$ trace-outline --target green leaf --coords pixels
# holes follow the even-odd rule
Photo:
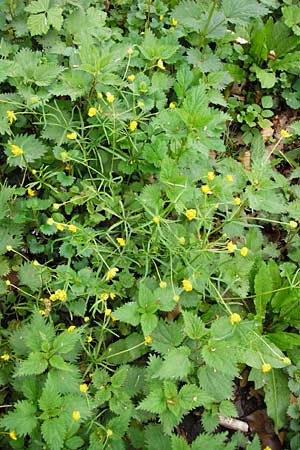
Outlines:
[[[36,408],[32,401],[27,400],[23,400],[16,403],[14,411],[10,412],[3,417],[0,422],[1,426],[5,428],[7,431],[16,430],[18,436],[24,436],[27,434],[31,434],[38,424],[38,420],[36,416]]]
[[[39,267],[34,266],[31,262],[26,262],[20,267],[19,271],[19,275],[20,285],[27,286],[34,292],[38,291],[42,286],[42,281]]]
[[[230,376],[238,376],[238,371],[237,367],[238,357],[237,353],[234,349],[231,342],[223,341],[213,341],[213,340],[203,347],[202,351],[202,355],[205,361],[211,368],[221,372]]]
[[[261,84],[262,88],[267,89],[273,88],[276,82],[276,76],[274,72],[271,72],[260,68],[256,66],[254,66],[255,72],[257,77]]]
[[[50,24],[51,25],[57,30],[59,31],[61,28],[63,23],[63,19],[62,12],[63,12],[62,8],[55,6],[51,8],[50,8],[47,15],[48,16],[48,20]]]
[[[184,331],[187,336],[192,339],[201,339],[206,333],[205,326],[201,319],[193,313],[186,311],[183,310],[182,313],[184,320]]]
[[[71,332],[65,331],[64,331],[58,336],[54,339],[53,344],[53,350],[61,354],[65,354],[70,352],[74,350],[76,345],[79,341],[80,337],[80,330],[76,329]]]
[[[170,437],[165,435],[162,429],[162,425],[158,424],[151,424],[146,426],[145,431],[145,435],[146,449],[148,450],[169,449],[171,446]]]
[[[55,368],[63,371],[67,371],[70,372],[74,370],[74,367],[68,363],[64,361],[64,359],[59,355],[53,355],[49,360],[50,365]]]
[[[219,425],[219,418],[216,411],[209,411],[205,410],[202,414],[201,419],[202,424],[204,428],[205,432],[209,433],[213,433]]]
[[[199,384],[207,394],[213,397],[215,401],[220,402],[225,399],[231,398],[233,394],[233,377],[229,375],[223,373],[219,371],[215,371],[212,367],[204,366],[206,367],[200,367],[198,371]]]
[[[27,23],[28,28],[30,32],[31,36],[41,35],[46,34],[49,29],[49,24],[47,19],[47,15],[44,13],[40,13],[33,15],[29,16]]]
[[[255,435],[253,440],[248,446],[247,444],[246,450],[261,450],[260,440],[259,439],[257,435]]]
[[[45,358],[45,354],[38,352],[34,352],[29,354],[28,359],[20,363],[20,364],[17,368],[14,376],[31,375],[37,375],[42,373],[46,370],[48,366],[48,362]]]
[[[267,304],[270,302],[272,295],[271,291],[273,290],[273,284],[272,279],[269,268],[266,263],[262,262],[256,275],[254,280],[255,296],[254,301],[256,312],[256,316],[259,321],[262,322],[265,316]]]
[[[250,22],[251,18],[255,18],[267,14],[268,8],[260,3],[256,0],[239,0],[238,4],[235,0],[222,0],[222,9],[224,14],[229,22],[236,24],[246,24]]]
[[[39,312],[35,312],[32,319],[28,325],[24,326],[22,339],[23,338],[27,346],[30,350],[34,351],[38,351],[42,349],[42,344],[46,342],[51,344],[53,339],[54,339],[55,333],[53,325],[51,323],[47,323],[43,317]]]
[[[151,313],[149,314],[156,312],[159,308],[159,304],[158,304],[155,296],[151,290],[144,284],[140,282],[138,298],[138,302],[140,306],[139,311],[142,313]]]
[[[107,360],[112,364],[120,364],[129,362],[139,358],[139,357],[148,352],[148,348],[144,344],[144,340],[143,336],[137,333],[133,333],[125,339],[121,339],[109,345],[104,355]]]
[[[203,434],[199,435],[193,443],[191,447],[192,450],[197,450],[202,449],[209,448],[209,450],[225,450],[227,445],[223,443],[227,435],[226,431],[225,433],[219,433],[215,435],[211,436],[213,435]]]
[[[190,352],[191,352],[189,348],[185,346],[180,347],[172,350],[166,355],[161,367],[158,371],[154,376],[154,378],[167,379],[185,379],[192,369],[192,365],[189,359]]]
[[[138,307],[137,303],[133,302],[128,302],[123,305],[115,310],[114,309],[113,316],[115,317],[119,320],[123,322],[131,324],[133,326],[137,326],[140,322],[140,315],[138,311]]]
[[[165,320],[160,319],[157,328],[153,332],[151,336],[152,338],[152,342],[151,347],[159,353],[164,354],[168,353],[172,349],[179,346],[182,342],[184,337],[183,334],[182,326],[178,323],[174,321],[169,323],[164,321]]]
[[[48,149],[43,143],[32,135],[16,135],[7,147],[5,151],[8,157],[8,165],[15,167],[25,167],[26,165],[24,160],[23,155],[18,156],[14,156],[11,150],[11,145],[16,145],[22,149],[27,163],[32,163],[36,161],[41,159],[46,153]]]
[[[41,395],[38,402],[40,409],[44,411],[48,411],[46,410],[52,411],[56,409],[61,408],[63,404],[63,400],[61,396],[59,394],[53,382],[53,378],[48,376],[48,378],[46,382]]]
[[[53,450],[61,450],[64,446],[64,441],[66,434],[67,430],[66,426],[64,422],[61,418],[57,417],[58,418],[51,418],[47,419],[42,423],[41,430],[43,437],[48,445]]]
[[[150,394],[143,400],[142,400],[138,406],[138,409],[143,409],[150,412],[155,413],[161,413],[167,409],[167,406],[165,396],[162,388],[159,387],[150,392]]]
[[[219,407],[219,413],[226,417],[236,417],[238,414],[234,404],[229,400],[224,400],[220,403]]]
[[[182,437],[174,435],[171,436],[172,444],[172,450],[190,450],[190,446],[188,444]]]
[[[290,393],[288,385],[288,379],[286,374],[281,370],[272,369],[270,372],[263,374],[266,381],[264,388],[265,394],[265,400],[267,407],[268,415],[273,419],[275,427],[275,431],[278,432],[278,430],[285,427],[287,419],[287,409],[290,403]]]
[[[185,384],[180,390],[178,396],[179,403],[181,407],[187,411],[189,411],[199,406],[203,406],[208,407],[214,402],[214,398],[197,386],[193,384]]]
[[[29,5],[25,7],[25,11],[30,12],[28,13],[35,14],[40,13],[48,10],[50,2],[50,0],[39,0],[35,1],[31,1]]]
[[[147,336],[151,334],[152,332],[156,327],[158,323],[158,317],[154,314],[149,313],[145,313],[141,315],[141,325],[144,336]]]

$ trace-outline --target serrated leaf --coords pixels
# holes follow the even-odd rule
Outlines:
[[[219,408],[219,413],[226,417],[236,417],[238,414],[234,404],[229,400],[224,400],[220,403]]]
[[[144,342],[143,336],[137,333],[133,333],[124,339],[120,339],[114,343],[110,344],[105,352],[105,358],[112,364],[120,364],[129,362],[139,358],[139,357],[148,352],[148,348],[145,346],[139,345]]]
[[[17,166],[21,167],[25,167],[24,157],[22,159],[22,155],[18,156],[14,156],[11,151],[11,145],[16,145],[22,149],[27,163],[32,163],[42,158],[46,153],[48,149],[43,143],[32,135],[22,134],[24,135],[16,135],[7,147],[6,152],[8,157],[8,161],[9,165],[14,167]]]
[[[231,398],[233,394],[233,376],[225,374],[219,371],[216,371],[212,368],[207,366],[205,367],[201,367],[198,372],[199,383],[201,387],[206,393],[214,398],[216,402],[221,402],[222,400]]]
[[[219,418],[216,412],[214,413],[210,411],[205,410],[202,415],[201,417],[201,421],[204,428],[205,432],[210,433],[214,432],[219,425]]]
[[[162,387],[161,389],[160,387],[150,392],[150,394],[139,404],[138,409],[143,409],[150,412],[155,413],[161,413],[167,409],[167,406],[165,397]]]
[[[247,444],[246,450],[261,450],[261,445],[259,439],[257,435],[255,435],[253,440],[248,446]]]
[[[49,23],[57,30],[59,31],[61,28],[63,23],[63,19],[62,12],[63,12],[62,8],[58,7],[59,6],[54,6],[48,10],[48,15],[47,13]]]
[[[74,367],[70,364],[64,361],[64,359],[59,355],[53,355],[49,360],[50,365],[54,368],[64,371],[72,372],[74,369]]]
[[[31,262],[26,262],[20,267],[19,272],[19,281],[21,286],[27,286],[34,292],[38,291],[42,286],[42,281],[39,267],[34,266]]]
[[[175,347],[177,347],[182,343],[183,339],[183,334],[181,325],[174,321],[169,323],[164,321],[160,319],[157,327],[151,335],[152,339],[152,343],[151,347],[156,351],[162,354],[165,354]]]
[[[57,352],[61,354],[65,354],[70,352],[73,351],[76,345],[80,338],[80,333],[78,329],[76,329],[71,332],[65,331],[55,338],[53,342],[53,349]]]
[[[172,444],[172,450],[190,450],[190,446],[188,444],[182,437],[174,435],[171,436]]]
[[[114,310],[113,315],[115,317],[119,320],[123,322],[131,324],[133,326],[137,326],[140,322],[140,315],[138,311],[138,307],[137,303],[133,302],[129,302]]]
[[[31,433],[36,427],[38,423],[38,420],[36,416],[36,407],[31,401],[27,400],[23,400],[16,403],[14,411],[10,412],[3,417],[0,422],[1,426],[5,428],[7,431],[16,430],[19,436],[24,436]]]
[[[163,426],[164,432],[165,433],[169,435],[173,432],[174,427],[179,423],[182,417],[182,414],[175,415],[173,412],[168,409],[167,410],[160,414],[160,419]]]
[[[156,327],[158,323],[158,318],[155,314],[149,313],[145,313],[141,315],[141,325],[144,336],[149,336],[153,331]]]
[[[49,29],[49,25],[46,14],[43,12],[41,13],[29,16],[27,23],[28,28],[30,32],[31,36],[41,35],[46,34]]]
[[[167,436],[163,433],[162,426],[159,424],[150,424],[145,427],[145,437],[146,449],[148,450],[169,449],[171,445],[170,438],[171,437]]]
[[[192,450],[197,450],[202,449],[209,448],[209,450],[225,450],[226,448],[226,444],[224,444],[224,440],[226,439],[227,433],[219,433],[215,435],[210,435],[203,433],[196,438],[191,447]]]
[[[268,8],[260,3],[256,0],[239,0],[238,4],[235,0],[222,0],[222,9],[228,21],[237,24],[246,24],[250,22],[251,18],[262,16],[268,13]]]
[[[180,390],[178,396],[179,403],[181,407],[187,411],[191,410],[199,406],[204,406],[206,407],[212,404],[215,399],[197,386],[193,384],[185,384]]]
[[[205,361],[210,367],[214,369],[230,376],[238,376],[238,371],[237,367],[238,357],[237,353],[234,350],[231,342],[225,341],[210,341],[209,344],[204,346],[202,350],[202,355]]]
[[[182,313],[184,321],[184,331],[187,336],[192,339],[201,339],[206,333],[205,326],[200,317],[199,317],[192,313],[188,311],[182,311]]]
[[[35,1],[31,1],[29,5],[25,7],[25,11],[30,12],[28,13],[35,14],[40,13],[48,10],[50,2],[50,0],[39,0]]]
[[[30,375],[37,375],[42,373],[46,370],[48,366],[48,362],[45,358],[44,354],[43,354],[39,352],[31,352],[28,357],[27,360],[21,362],[19,366],[16,370],[15,372],[15,376]]]
[[[64,446],[64,441],[67,431],[66,425],[62,419],[58,417],[56,418],[51,418],[47,419],[42,423],[41,430],[44,439],[51,449],[56,450],[61,450]]]
[[[190,350],[187,346],[183,346],[172,350],[166,355],[161,367],[158,371],[154,376],[154,378],[167,379],[183,379],[187,377],[191,370],[192,366],[190,359],[189,361]]]

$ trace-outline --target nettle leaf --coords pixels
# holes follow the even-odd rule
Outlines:
[[[155,314],[149,313],[145,313],[141,315],[141,325],[144,336],[147,336],[151,334],[152,332],[156,327],[158,323],[158,318]]]
[[[36,427],[38,423],[38,420],[36,416],[36,408],[32,401],[27,400],[23,400],[16,403],[14,411],[10,412],[3,417],[0,422],[1,426],[5,428],[7,431],[16,430],[19,436],[24,436],[31,433]]]
[[[38,352],[34,352],[29,354],[28,359],[20,363],[15,372],[15,376],[30,375],[37,375],[42,373],[46,370],[48,366],[48,362],[45,358],[45,354]]]
[[[64,361],[64,359],[59,355],[53,355],[49,360],[50,365],[54,368],[64,371],[66,371],[70,372],[74,371],[74,367],[70,364]]]
[[[220,403],[219,408],[219,413],[226,417],[236,417],[238,414],[234,404],[230,401],[228,400],[224,400]]]
[[[48,16],[48,20],[50,24],[51,25],[57,30],[59,31],[61,29],[63,22],[63,17],[62,12],[63,12],[62,8],[58,7],[59,6],[55,6],[51,8],[50,8],[47,15]]]
[[[144,313],[148,313],[150,314],[156,312],[159,308],[159,304],[157,301],[156,297],[152,291],[144,284],[140,282],[138,298],[138,302],[140,307],[138,312]]]
[[[233,347],[232,342],[223,341],[213,341],[213,340],[203,347],[202,351],[202,355],[206,363],[212,368],[218,371],[222,372],[231,376],[238,376],[237,361],[238,363],[238,356]]]
[[[158,371],[154,376],[154,378],[167,379],[183,379],[187,377],[191,370],[192,366],[191,362],[189,358],[191,351],[188,347],[184,346],[172,350],[166,355],[161,367]]]
[[[42,349],[42,344],[46,342],[50,344],[55,337],[55,333],[53,325],[51,323],[47,323],[40,313],[36,312],[33,317],[29,324],[24,326],[24,330],[23,334],[24,336],[24,340],[28,348],[33,351],[38,351]]]
[[[44,420],[41,427],[41,431],[44,439],[51,449],[56,450],[61,450],[64,446],[64,441],[67,431],[66,425],[62,419],[58,417],[56,418],[51,418]]]
[[[199,317],[192,313],[188,311],[182,311],[182,313],[184,320],[184,331],[186,335],[192,339],[200,339],[206,334],[205,325]]]
[[[265,400],[267,407],[268,415],[274,420],[275,430],[277,433],[279,429],[286,427],[287,415],[287,409],[290,403],[290,393],[288,385],[288,377],[284,372],[280,370],[273,369],[264,375],[266,382],[264,388],[265,396]]]
[[[19,275],[20,285],[27,286],[34,292],[38,291],[42,286],[42,280],[39,267],[35,266],[31,263],[29,262],[25,262],[20,268],[18,273]]]
[[[172,444],[172,450],[190,450],[190,446],[188,444],[182,437],[174,435],[171,436]]]
[[[31,36],[46,34],[49,29],[49,25],[46,14],[44,12],[42,13],[41,13],[29,16],[27,23],[28,28],[30,32]]]
[[[137,408],[139,409],[143,409],[153,413],[157,413],[159,414],[166,410],[167,409],[167,405],[165,395],[163,389],[160,387],[150,392],[150,394],[143,400],[140,403]]]
[[[260,3],[256,0],[240,0],[238,3],[234,0],[222,0],[222,10],[228,21],[232,23],[241,25],[249,23],[252,20],[250,19],[262,16],[268,13],[268,8]]]
[[[43,12],[49,9],[50,0],[38,0],[36,1],[31,1],[29,5],[24,8],[25,10],[26,11],[32,14],[35,14]]]
[[[70,352],[74,350],[76,346],[76,345],[79,341],[81,333],[81,332],[78,328],[72,331],[73,332],[64,331],[58,336],[54,339],[53,344],[53,350],[61,354],[65,354]]]
[[[171,445],[170,438],[170,437],[165,435],[162,428],[162,425],[158,424],[150,424],[145,427],[145,437],[146,449],[148,450],[169,449]]]
[[[8,165],[15,167],[26,167],[26,164],[24,160],[23,155],[15,156],[12,152],[12,145],[15,145],[21,148],[27,163],[32,163],[41,159],[47,153],[48,149],[43,143],[32,135],[16,135],[12,141],[10,141],[6,148],[5,152],[8,157]]]
[[[138,311],[139,308],[136,302],[129,302],[113,311],[113,316],[115,317],[119,320],[123,322],[128,323],[133,326],[137,326],[140,322],[140,314]]]
[[[213,397],[215,401],[220,402],[225,399],[230,399],[233,395],[233,376],[225,374],[219,371],[215,371],[213,368],[206,366],[199,368],[198,373],[199,384],[207,394]]]
[[[168,323],[161,319],[160,319],[157,327],[154,331],[151,336],[152,338],[152,342],[151,347],[159,353],[164,354],[168,353],[172,349],[179,346],[182,342],[184,337],[183,334],[182,326],[176,322],[172,322]]]
[[[199,387],[193,384],[185,384],[180,390],[178,396],[179,403],[181,407],[187,411],[191,410],[199,406],[203,406],[208,407],[213,403],[214,399],[213,397],[209,395]]]

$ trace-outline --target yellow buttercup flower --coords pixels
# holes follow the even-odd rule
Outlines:
[[[264,363],[261,368],[263,373],[265,373],[269,372],[272,368],[271,364],[267,363]]]
[[[159,59],[157,63],[157,68],[158,66],[161,70],[165,70],[165,67],[162,59]]]
[[[167,287],[167,283],[164,281],[160,281],[159,285],[161,289],[165,289]]]
[[[30,188],[28,188],[27,191],[28,195],[32,197],[33,196],[35,196],[36,191]]]
[[[288,138],[292,136],[292,134],[287,131],[283,129],[283,130],[280,131],[280,135],[284,138]]]
[[[119,238],[116,238],[116,240],[120,247],[124,247],[126,245],[126,241],[121,237],[117,237]]]
[[[239,206],[241,203],[241,199],[239,197],[235,197],[234,200],[235,205]]]
[[[82,384],[81,383],[79,387],[80,391],[80,392],[85,393],[88,391],[88,385],[85,383]]]
[[[4,361],[8,361],[10,359],[10,355],[8,353],[4,353],[0,358]]]
[[[292,230],[293,229],[297,228],[298,227],[298,223],[296,221],[292,220],[289,222],[289,225]]]
[[[63,231],[64,229],[64,225],[60,223],[57,223],[56,225],[56,229],[59,231]]]
[[[106,275],[105,281],[109,281],[114,278],[117,274],[118,271],[119,273],[119,269],[115,267],[110,269],[109,269]]]
[[[171,21],[171,25],[175,27],[176,25],[177,27],[178,22],[179,21],[174,18],[172,18]]]
[[[193,289],[192,283],[189,280],[185,279],[183,281],[182,279],[182,284],[185,291],[188,292],[192,291]]]
[[[15,112],[11,110],[7,110],[6,113],[10,123],[11,125],[15,120],[16,122],[16,117],[14,113]]]
[[[23,154],[24,152],[22,148],[17,145],[13,144],[10,144],[10,147],[13,155],[15,156],[19,156]]]
[[[15,440],[17,440],[17,438],[16,434],[14,430],[13,430],[9,432],[9,435],[10,439]]]
[[[231,175],[226,175],[226,180],[229,182],[233,182],[233,176]]]
[[[108,102],[109,103],[113,103],[115,99],[114,94],[113,96],[110,92],[106,92],[106,98]]]
[[[109,293],[103,292],[105,293],[100,294],[100,298],[103,302],[104,301],[108,300],[109,296]]]
[[[75,330],[76,328],[76,326],[74,325],[72,325],[67,328],[67,332],[69,332],[69,333]]]
[[[129,130],[131,131],[135,131],[138,125],[138,122],[136,120],[132,120],[129,125]]]
[[[81,416],[79,411],[74,411],[73,410],[72,415],[73,420],[77,421],[80,420]]]
[[[66,291],[62,289],[57,289],[59,290],[56,290],[54,294],[55,298],[56,299],[62,301],[66,300],[67,299],[67,295]],[[51,297],[50,295],[50,298],[52,301]]]
[[[232,315],[231,313],[230,320],[230,321],[232,325],[241,322],[241,320],[242,320],[240,315],[237,313],[233,313]]]
[[[152,343],[152,339],[151,336],[146,336],[144,342],[145,345],[150,345]]]
[[[210,188],[209,185],[205,184],[207,185],[202,185],[201,187],[201,191],[206,195],[210,194],[212,193]]]
[[[207,179],[210,181],[214,180],[215,176],[214,172],[213,171],[209,171],[207,174]]]
[[[77,227],[75,225],[71,224],[67,226],[68,230],[73,233],[76,233],[77,231]]]
[[[109,316],[111,315],[112,310],[108,308],[106,308],[104,312],[104,315],[108,317]]]
[[[54,224],[54,220],[52,218],[48,218],[46,222],[47,224],[51,226],[52,225]]]
[[[133,82],[135,79],[135,75],[133,74],[131,74],[127,77],[128,81]]]
[[[91,117],[95,116],[97,113],[97,109],[94,107],[90,107],[88,111],[88,116]]]
[[[77,137],[77,133],[75,132],[70,132],[72,133],[69,133],[65,136],[70,140],[75,140]]]
[[[230,253],[234,253],[235,249],[236,251],[237,246],[234,244],[233,243],[231,240],[227,245],[228,252]]]
[[[189,221],[190,221],[196,218],[197,212],[195,209],[188,209],[185,213],[185,215]]]
[[[169,107],[171,109],[175,109],[176,108],[176,104],[174,102],[170,102]]]
[[[113,431],[110,429],[108,429],[106,433],[107,435],[107,437],[111,437],[113,435]]]
[[[246,247],[242,247],[240,250],[240,252],[241,256],[246,257],[248,253],[248,248]]]
[[[159,217],[156,216],[152,218],[152,222],[156,224],[159,224],[160,220]]]
[[[93,339],[92,336],[88,336],[87,338],[87,342],[90,343],[94,340]]]

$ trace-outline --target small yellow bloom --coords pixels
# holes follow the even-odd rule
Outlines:
[[[123,238],[119,237],[117,238],[116,239],[116,240],[120,247],[124,247],[126,243],[126,242]]]
[[[91,337],[90,334],[87,338],[87,342],[90,343],[93,341],[92,335]]]
[[[10,359],[10,355],[8,353],[4,353],[0,358],[4,361],[8,361]]]
[[[114,94],[113,96],[110,92],[106,92],[106,98],[108,102],[109,103],[113,103],[115,99]]]
[[[36,191],[30,188],[28,188],[27,191],[28,195],[32,197],[33,196],[35,196]]]
[[[131,74],[127,77],[128,81],[133,82],[135,79],[135,75],[133,74]]]
[[[284,358],[281,358],[282,362],[283,362],[287,365],[291,365],[291,361],[290,358],[286,357],[282,357]]]
[[[75,132],[70,132],[72,133],[69,133],[65,136],[70,140],[75,140],[77,137],[77,133]]]
[[[267,363],[264,363],[261,368],[263,373],[265,373],[269,372],[272,368],[271,364]]]
[[[133,48],[129,47],[131,48],[128,48],[127,53],[130,57],[133,53]]]
[[[110,429],[108,429],[106,435],[107,433],[107,437],[111,437],[113,435],[113,431]]]
[[[159,217],[156,216],[152,218],[152,222],[156,224],[159,224],[160,220]]]
[[[69,332],[69,333],[75,330],[76,328],[76,326],[74,325],[72,325],[67,328],[67,332]]]
[[[129,130],[131,131],[135,131],[138,125],[138,122],[136,120],[132,120],[129,125]]]
[[[6,248],[7,251],[12,251],[13,249],[14,248],[10,245],[7,245]]]
[[[61,301],[63,301],[67,299],[67,295],[66,291],[62,289],[57,289],[59,290],[56,290],[54,294],[55,298]],[[51,297],[50,295],[50,298],[52,301]]]
[[[167,287],[167,283],[165,281],[161,281],[159,284],[159,285],[161,289],[165,289]]]
[[[10,144],[10,147],[12,152],[14,156],[19,156],[23,154],[24,152],[22,148],[14,144]]]
[[[45,316],[46,315],[46,311],[42,309],[40,309],[39,312],[42,316]]]
[[[11,110],[7,110],[6,113],[10,123],[11,125],[15,120],[16,122],[16,117],[14,113],[15,112]]]
[[[103,97],[103,94],[100,92],[97,93],[97,98],[100,99],[104,98]]]
[[[87,316],[84,317],[84,322],[87,323],[89,322],[90,318]]]
[[[298,227],[298,223],[296,222],[297,221],[291,220],[289,223],[290,228],[292,229],[296,229]]]
[[[145,345],[149,345],[153,342],[152,341],[151,335],[150,337],[149,335],[145,337],[144,343]]]
[[[241,256],[246,257],[248,253],[248,248],[246,247],[242,247],[240,250],[240,252]]]
[[[207,179],[210,181],[214,180],[215,176],[214,172],[213,171],[209,171],[207,174]]]
[[[77,231],[77,227],[75,225],[71,224],[67,226],[68,230],[72,233],[76,233]]]
[[[237,323],[241,322],[241,320],[242,320],[240,315],[237,313],[233,313],[232,315],[231,313],[230,320],[231,324],[233,325]]]
[[[106,275],[105,281],[108,281],[115,277],[119,271],[119,269],[117,268],[112,268],[110,269],[109,269]]]
[[[9,432],[9,436],[11,439],[16,441],[17,439],[17,438],[16,434],[14,430],[13,430]]]
[[[265,446],[263,450],[273,450],[268,446],[266,448]]]
[[[100,298],[103,302],[104,301],[108,300],[109,296],[109,293],[103,292],[105,293],[100,294]]]
[[[60,223],[57,223],[56,225],[56,229],[59,231],[63,231],[64,229],[64,225]]]
[[[104,315],[108,317],[109,316],[111,315],[112,310],[108,308],[106,308],[104,312]]]
[[[6,286],[10,286],[11,284],[10,280],[6,279],[8,280],[5,280],[5,282]]]
[[[54,224],[54,220],[52,218],[48,218],[46,222],[47,224],[51,226],[52,225]]]
[[[192,283],[189,280],[185,279],[183,281],[182,279],[182,284],[185,291],[188,292],[192,291],[193,289]]]
[[[159,18],[160,21],[162,21],[164,17],[163,15],[160,15]]]
[[[88,385],[85,383],[81,384],[80,383],[80,388],[79,386],[80,392],[85,393],[88,391]]]
[[[234,200],[235,205],[239,206],[241,203],[241,199],[239,197],[235,197]]]
[[[178,302],[180,299],[179,295],[175,294],[173,297],[173,301]]]
[[[54,203],[52,206],[52,207],[54,210],[58,210],[59,209],[61,205],[57,203]]]
[[[118,320],[115,316],[111,315],[111,319],[113,323],[114,322]]]
[[[210,188],[209,185],[205,184],[207,185],[202,185],[201,187],[201,191],[206,195],[210,194],[212,193]]]
[[[227,181],[229,182],[233,182],[233,176],[231,175],[227,175],[226,178]]]
[[[88,111],[88,116],[91,117],[95,116],[97,113],[97,109],[94,107],[90,107]]]
[[[176,104],[174,102],[170,102],[169,107],[171,109],[175,109],[176,108]]]
[[[32,174],[35,175],[37,174],[37,170],[36,169],[32,169]]]
[[[31,263],[35,266],[39,266],[40,265],[38,261],[36,260],[35,260]]]
[[[292,136],[293,135],[285,130],[281,130],[280,133],[280,135],[284,138],[288,138]]]
[[[219,203],[216,203],[214,206],[215,209],[218,209],[219,207]]]
[[[110,292],[109,295],[110,299],[114,300],[116,296],[116,294],[112,292]]]
[[[64,151],[60,153],[60,157],[63,159],[65,159],[69,158],[69,156],[68,152]]]
[[[196,218],[197,212],[195,209],[188,209],[185,213],[185,215],[189,221],[190,221]]]
[[[228,252],[230,253],[234,253],[235,249],[236,251],[237,246],[234,244],[233,243],[231,240],[227,245]]]
[[[185,245],[186,241],[185,237],[182,236],[178,238],[178,240],[181,245]]]
[[[161,70],[165,70],[165,67],[162,59],[159,59],[157,63],[157,67],[161,69]]]
[[[73,420],[77,421],[81,419],[80,418],[81,416],[79,411],[74,411],[73,410],[72,415]]]
[[[174,18],[172,18],[171,21],[171,25],[175,27],[177,26],[178,22],[179,21]]]

